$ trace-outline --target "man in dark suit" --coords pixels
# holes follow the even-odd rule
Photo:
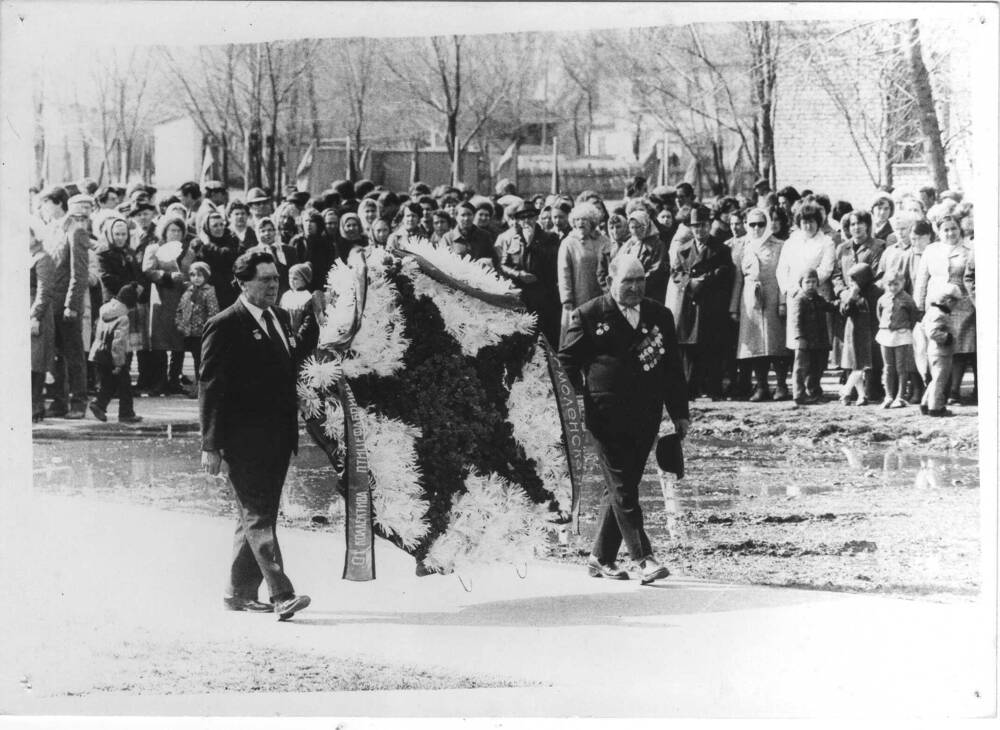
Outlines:
[[[233,269],[242,293],[235,303],[208,321],[203,335],[200,404],[203,467],[208,474],[217,475],[225,458],[239,509],[228,588],[224,602],[226,609],[241,611],[274,611],[282,621],[310,604],[309,596],[297,595],[285,572],[275,530],[280,498],[291,454],[297,452],[298,438],[296,386],[296,366],[309,345],[291,331],[289,314],[274,306],[278,295],[278,271],[269,252],[250,250],[236,259]],[[271,603],[258,602],[258,587],[266,581]]]
[[[586,425],[595,438],[606,485],[604,503],[587,568],[591,576],[627,580],[628,574],[616,565],[617,554],[623,540],[633,561],[639,566],[643,585],[668,576],[670,571],[655,560],[645,529],[637,492],[649,454],[657,435],[665,406],[679,436],[683,439],[689,427],[687,392],[671,313],[661,303],[644,298],[645,272],[639,259],[623,254],[611,260],[609,294],[590,300],[574,311],[558,356],[573,384],[584,396]]]

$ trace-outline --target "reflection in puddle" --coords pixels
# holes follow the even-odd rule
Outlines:
[[[200,463],[200,442],[193,438],[160,438],[112,441],[41,441],[34,443],[34,485],[36,489],[59,494],[91,495],[114,499],[122,498],[169,508],[230,515],[234,504],[228,479],[203,474]],[[321,515],[333,521],[342,516],[342,505],[335,493],[335,482],[324,453],[310,443],[303,442],[289,469],[282,500],[282,511],[286,519],[308,521],[315,515]]]

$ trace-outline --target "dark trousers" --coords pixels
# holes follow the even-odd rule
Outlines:
[[[152,370],[151,374],[150,389],[155,390],[165,390],[169,384],[178,385],[182,374],[184,350],[169,352],[169,367],[168,363],[168,352],[161,350],[150,351],[150,362]]]
[[[680,346],[682,363],[685,378],[688,385],[689,399],[693,399],[703,394],[713,397],[720,397],[722,393],[722,378],[726,354],[725,347],[720,348],[694,344]]]
[[[185,351],[191,353],[193,361],[194,371],[194,383],[198,384],[201,359],[201,337],[184,337]]]
[[[144,390],[149,389],[155,381],[156,360],[154,352],[149,350],[141,350],[136,353],[137,369],[137,375],[136,388]]]
[[[126,362],[117,375],[113,371],[113,367],[109,365],[96,365],[99,384],[95,402],[102,410],[107,410],[109,404],[112,399],[117,397],[119,402],[118,413],[119,418],[135,416],[130,373],[132,356],[130,352],[126,357]]]
[[[32,414],[32,418],[39,418],[43,416],[45,411],[44,398],[45,372],[31,370],[31,392]]]
[[[230,450],[224,452],[238,507],[239,517],[234,536],[230,573],[227,595],[257,600],[259,585],[265,581],[271,601],[284,600],[295,595],[292,583],[284,572],[283,561],[276,533],[276,526],[282,490],[291,455],[291,445],[284,436],[279,436],[274,443],[234,453]]]
[[[617,560],[618,552],[623,540],[632,559],[637,562],[652,555],[652,549],[644,528],[643,516],[638,495],[638,490],[649,454],[656,436],[657,431],[655,422],[652,427],[642,431],[641,435],[630,434],[604,439],[596,439],[598,458],[605,481],[605,491],[592,553],[601,563],[607,564]]]
[[[817,349],[800,348],[796,350],[794,361],[794,376],[793,395],[796,400],[806,397],[817,397],[821,392],[821,379],[829,357],[829,348]]]
[[[86,361],[83,349],[82,326],[80,319],[68,322],[60,315],[56,318],[55,335],[55,355],[52,366],[54,381],[51,391],[53,398],[53,409],[73,408],[82,410],[86,404]]]

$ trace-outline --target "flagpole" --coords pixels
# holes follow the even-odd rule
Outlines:
[[[457,136],[453,143],[452,179],[452,185],[457,186],[459,179],[459,160],[460,150],[457,138]]]
[[[660,164],[659,179],[658,185],[662,186],[668,185],[669,144],[667,135],[665,131],[662,141],[662,148]]]
[[[558,136],[553,136],[552,141],[552,161],[551,194],[555,195],[559,193],[558,149]]]
[[[351,140],[350,135],[345,137],[346,161],[346,172],[345,176],[349,181],[353,182],[352,177],[352,167],[351,163],[352,153]]]

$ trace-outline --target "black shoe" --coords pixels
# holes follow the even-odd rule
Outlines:
[[[255,599],[236,597],[224,597],[224,606],[225,610],[234,611],[266,612],[272,612],[274,608],[273,604],[261,602]]]
[[[81,406],[72,408],[63,416],[65,419],[78,420],[85,418],[85,409]]]
[[[295,613],[304,609],[310,605],[311,601],[310,597],[306,595],[298,595],[288,599],[274,603],[273,610],[278,616],[278,621],[285,621],[293,617]]]
[[[44,411],[44,416],[50,418],[64,418],[70,410],[65,406],[55,405],[51,405]]]
[[[187,393],[186,389],[178,382],[172,382],[167,385],[165,392],[168,395],[186,395]]]
[[[192,379],[185,375],[182,375],[180,379],[180,384],[189,386],[193,384],[193,383]]]
[[[98,420],[102,422],[107,422],[107,415],[105,409],[101,408],[96,401],[92,401],[89,405],[89,409]]]
[[[144,421],[142,417],[135,414],[118,416],[118,423],[134,424]]]
[[[615,580],[629,580],[628,572],[620,568],[616,563],[604,564],[600,563],[594,555],[589,555],[587,562],[588,573],[591,577],[602,578],[607,578]]]
[[[952,411],[944,408],[934,410],[928,410],[926,415],[934,417],[949,417],[954,415]]]

